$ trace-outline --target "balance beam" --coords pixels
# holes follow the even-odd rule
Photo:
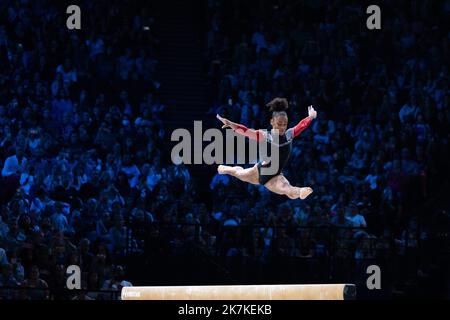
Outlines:
[[[352,284],[316,284],[314,285],[240,285],[218,286],[156,286],[134,287],[123,287],[121,293],[122,300],[351,300],[355,298],[356,294],[356,287]]]

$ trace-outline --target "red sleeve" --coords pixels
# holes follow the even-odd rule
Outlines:
[[[296,137],[310,125],[313,119],[314,118],[312,118],[308,116],[300,121],[296,126],[292,128],[293,130],[293,137]]]
[[[239,124],[238,124],[236,130],[235,128],[235,132],[239,134],[247,137],[250,139],[258,141],[258,142],[263,140],[264,139],[264,135],[262,131],[260,130],[258,130],[250,129],[243,125]]]

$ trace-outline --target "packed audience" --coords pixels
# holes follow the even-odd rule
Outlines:
[[[66,270],[69,265],[79,265],[83,272],[82,288],[92,290],[120,290],[121,286],[131,284],[124,278],[125,252],[128,237],[126,224],[151,221],[155,218],[148,210],[153,198],[168,196],[162,185],[171,182],[183,173],[172,166],[161,169],[161,145],[165,134],[162,122],[165,107],[156,99],[158,84],[155,74],[157,63],[157,38],[150,29],[154,22],[150,7],[135,1],[124,8],[120,1],[83,2],[83,27],[81,31],[68,31],[65,27],[66,14],[64,5],[52,4],[48,1],[1,1],[0,8],[0,162],[1,171],[0,194],[0,286],[7,287],[21,286],[30,290],[1,290],[0,296],[7,298],[38,299],[63,297],[77,299],[112,298],[108,295],[84,294],[80,297],[57,290],[66,288]],[[49,288],[48,292],[31,288]],[[115,28],[120,23],[127,27]]]
[[[343,269],[352,270],[352,261],[387,256],[392,252],[401,256],[405,249],[417,248],[419,241],[436,235],[435,229],[446,230],[437,223],[442,217],[448,220],[448,202],[441,203],[448,179],[450,111],[449,106],[449,34],[445,27],[444,15],[449,13],[449,5],[435,1],[413,2],[382,2],[382,12],[396,12],[383,15],[381,31],[367,29],[365,8],[360,4],[344,4],[339,1],[315,2],[265,1],[209,1],[210,30],[207,36],[210,78],[213,84],[216,98],[210,111],[253,128],[269,129],[270,114],[265,106],[273,97],[287,97],[290,103],[289,118],[291,126],[307,115],[306,107],[313,104],[319,113],[318,119],[297,139],[285,174],[289,181],[300,186],[311,186],[315,192],[305,201],[298,200],[274,205],[276,196],[270,195],[264,188],[238,182],[232,178],[216,175],[211,184],[219,219],[226,225],[271,223],[275,227],[286,227],[273,236],[273,229],[254,229],[251,238],[258,243],[259,254],[305,257],[320,256],[320,251],[343,259]],[[319,226],[334,226],[351,228],[346,231],[337,231],[338,239],[333,247],[328,244],[330,233]],[[243,248],[243,244],[228,243],[230,256]],[[290,226],[313,227],[290,230]],[[253,244],[246,248],[257,250]]]
[[[292,183],[313,187],[314,193],[306,200],[287,201],[261,187],[248,185],[226,176],[214,175],[210,185],[210,199],[199,198],[196,182],[185,165],[173,165],[163,151],[168,134],[163,128],[170,108],[159,101],[156,71],[158,60],[158,38],[151,27],[156,22],[150,5],[135,1],[125,7],[118,1],[84,1],[87,31],[69,32],[65,29],[65,8],[42,1],[3,1],[0,5],[0,159],[0,288],[0,297],[7,299],[112,299],[110,293],[133,284],[125,271],[129,252],[151,257],[195,254],[195,248],[232,266],[233,258],[246,257],[248,265],[262,265],[273,257],[293,257],[307,262],[312,279],[321,257],[334,257],[337,277],[351,271],[348,264],[387,255],[393,251],[400,256],[418,248],[418,241],[435,234],[447,213],[437,200],[448,178],[449,104],[448,81],[449,37],[441,27],[448,6],[436,11],[437,1],[385,3],[386,9],[401,13],[396,16],[383,16],[382,32],[365,29],[366,12],[361,5],[345,6],[338,1],[293,3],[289,1],[218,1],[209,1],[206,58],[210,65],[208,75],[213,86],[211,111],[253,128],[267,128],[269,115],[264,104],[278,96],[288,98],[291,125],[305,116],[306,107],[312,103],[320,113],[318,119],[297,139],[285,174]],[[82,293],[65,291],[68,265],[79,265],[83,271]],[[420,266],[421,275],[429,272],[425,264]],[[430,208],[420,205],[432,201]]]

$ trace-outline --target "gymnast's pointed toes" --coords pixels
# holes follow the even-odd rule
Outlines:
[[[313,194],[313,189],[309,187],[303,187],[305,188],[300,188],[300,199],[302,199],[302,200],[309,196],[312,192]]]
[[[225,168],[225,166],[221,165],[219,165],[217,169],[218,173],[220,174],[224,174]]]

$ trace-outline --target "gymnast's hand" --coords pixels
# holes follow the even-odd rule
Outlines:
[[[316,112],[312,105],[308,107],[308,116],[312,118],[313,119],[315,119],[317,116],[317,110]]]
[[[226,128],[228,127],[233,129],[232,125],[233,123],[227,119],[222,117],[218,114],[217,113],[216,118],[219,120],[223,123],[222,129]]]

